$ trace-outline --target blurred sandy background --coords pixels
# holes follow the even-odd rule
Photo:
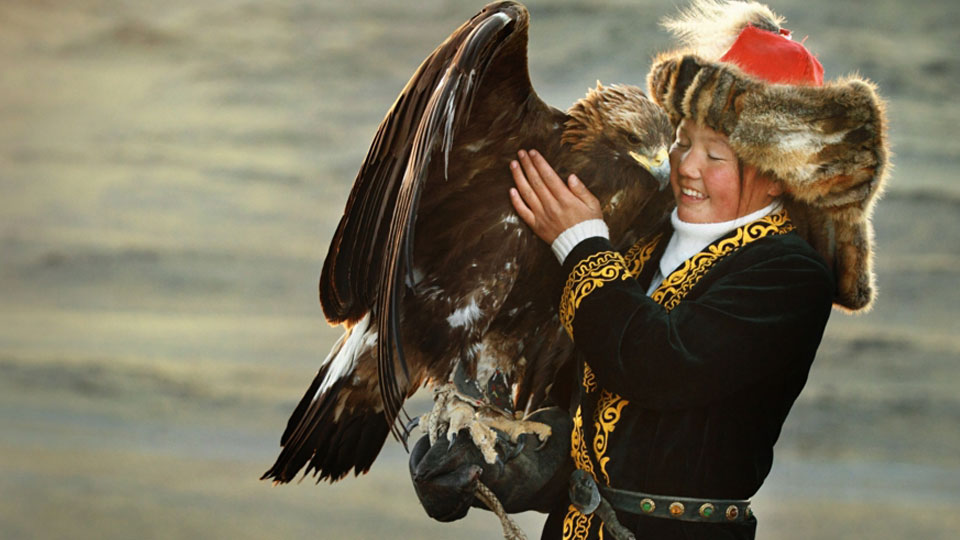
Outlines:
[[[477,511],[454,525],[434,523],[418,508],[405,469],[406,454],[391,440],[370,474],[332,486],[310,482],[275,488],[256,479],[273,462],[287,417],[339,332],[326,326],[315,295],[319,268],[353,179],[379,121],[419,62],[452,30],[481,7],[482,1],[427,1],[409,5],[387,1],[275,0],[0,0],[0,534],[1,538],[498,538],[499,524],[491,514]],[[956,538],[960,533],[960,262],[959,109],[960,77],[960,4],[943,0],[811,1],[770,3],[825,64],[829,78],[855,70],[877,81],[890,103],[891,134],[898,164],[875,218],[881,296],[873,313],[855,318],[835,312],[808,385],[785,428],[773,472],[756,499],[761,538]],[[535,87],[548,102],[565,109],[597,80],[642,84],[653,53],[668,46],[668,36],[655,25],[674,2],[532,1],[530,63]],[[542,515],[520,517],[529,535],[538,538]]]

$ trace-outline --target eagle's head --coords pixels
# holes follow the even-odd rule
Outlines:
[[[669,184],[669,168],[668,149],[673,138],[673,129],[665,112],[645,95],[640,88],[628,85],[616,85],[604,86],[598,81],[596,88],[589,89],[585,97],[577,101],[568,111],[569,117],[561,141],[595,163],[617,163],[628,171],[633,168],[645,169],[658,184],[660,190]]]
[[[625,85],[604,86],[599,83],[570,108],[561,141],[570,149],[573,172],[577,172],[591,191],[600,201],[612,238],[618,238],[633,226],[634,220],[649,203],[656,202],[652,207],[666,209],[673,201],[671,190],[664,189],[669,183],[670,169],[668,151],[674,132],[666,113],[637,87]]]

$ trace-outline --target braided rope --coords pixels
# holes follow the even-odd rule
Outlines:
[[[492,511],[497,515],[501,523],[505,540],[527,540],[527,537],[517,523],[511,519],[494,493],[485,485],[481,482],[478,482],[475,495]]]

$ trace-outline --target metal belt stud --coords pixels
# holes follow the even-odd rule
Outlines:
[[[739,516],[739,511],[736,505],[729,505],[726,510],[725,515],[728,521],[732,521],[736,520]]]
[[[702,517],[707,519],[711,517],[714,513],[715,509],[714,505],[708,502],[701,505],[699,509],[699,513]]]
[[[641,510],[645,513],[652,513],[656,508],[656,504],[652,499],[648,498],[643,498],[641,501]]]
[[[677,517],[682,516],[685,510],[684,506],[681,502],[675,501],[669,505],[669,511],[672,517]]]

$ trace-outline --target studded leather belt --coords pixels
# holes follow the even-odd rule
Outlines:
[[[578,469],[572,473],[570,483],[570,497],[573,504],[581,513],[592,514],[595,510],[611,529],[622,529],[616,519],[613,509],[629,513],[686,521],[718,523],[730,523],[742,521],[752,516],[749,500],[719,499],[708,499],[648,494],[643,492],[622,490],[598,485],[590,474]],[[616,538],[629,538],[633,535],[615,534]],[[626,533],[625,529],[617,532]]]
[[[752,514],[749,500],[709,499],[657,495],[616,489],[598,485],[599,491],[615,509],[631,513],[688,521],[705,522],[736,522],[749,518]]]

